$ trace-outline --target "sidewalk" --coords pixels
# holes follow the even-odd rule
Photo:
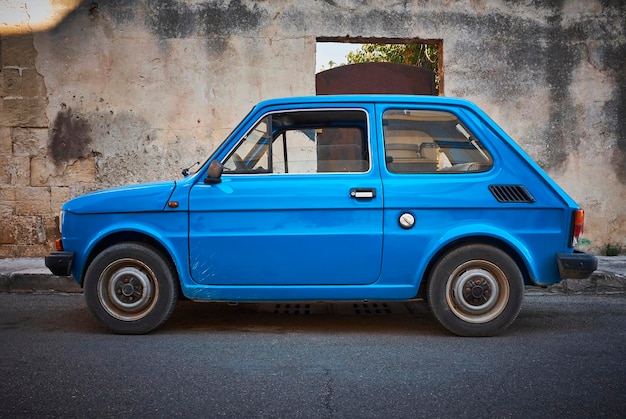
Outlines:
[[[70,277],[58,277],[53,275],[45,266],[43,258],[18,258],[16,259],[0,259],[0,292],[65,292],[80,293],[83,289]],[[609,257],[605,256],[598,256],[598,268],[589,278],[582,280],[567,279],[547,288],[528,287],[527,290],[535,290],[543,292],[569,294],[605,295],[610,294],[626,294],[626,256]]]
[[[59,277],[52,274],[45,265],[44,258],[28,258],[0,259],[0,292],[47,292],[51,291],[62,292],[82,292],[82,288],[74,281],[72,277]]]

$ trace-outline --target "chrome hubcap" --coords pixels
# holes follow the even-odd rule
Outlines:
[[[446,288],[446,297],[448,305],[453,313],[462,320],[472,323],[483,323],[493,320],[505,309],[509,295],[509,285],[505,274],[499,267],[487,261],[481,260],[472,260],[461,265],[449,276]]]
[[[132,321],[143,318],[150,312],[157,300],[158,294],[157,282],[154,274],[150,268],[141,261],[134,259],[122,259],[113,262],[103,271],[99,278],[98,295],[102,305],[107,312],[119,320]]]

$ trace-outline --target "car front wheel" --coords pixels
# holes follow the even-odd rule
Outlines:
[[[505,252],[492,246],[480,244],[471,244],[454,249],[444,256],[433,269],[428,282],[428,301],[435,316],[441,324],[453,333],[462,336],[491,336],[500,333],[514,321],[520,311],[524,291],[522,274],[514,260]]]
[[[163,324],[171,315],[178,297],[178,291],[175,281],[175,275],[170,263],[155,249],[140,243],[120,243],[106,249],[97,255],[87,269],[84,284],[85,299],[90,311],[110,329],[116,333],[125,334],[141,334],[146,333]]]

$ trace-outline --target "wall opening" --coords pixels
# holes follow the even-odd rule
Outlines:
[[[413,65],[428,69],[435,72],[435,82],[437,94],[442,96],[444,91],[443,56],[443,40],[433,39],[420,39],[408,38],[404,39],[388,38],[318,37],[316,48],[316,73],[343,65],[370,62],[384,62]]]

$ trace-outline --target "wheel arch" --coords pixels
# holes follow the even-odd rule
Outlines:
[[[92,247],[86,259],[81,272],[80,285],[84,286],[85,275],[89,266],[97,255],[105,249],[116,244],[133,242],[148,245],[160,253],[171,267],[178,280],[180,275],[177,265],[171,253],[164,244],[152,236],[143,232],[127,230],[128,231],[117,231],[100,238]],[[177,281],[180,292],[180,280]]]
[[[518,266],[522,274],[524,280],[524,284],[528,285],[533,284],[531,277],[530,271],[526,262],[517,249],[510,243],[500,238],[486,235],[477,235],[458,238],[447,243],[443,246],[431,257],[423,275],[423,279],[420,284],[417,297],[426,299],[428,283],[433,269],[446,254],[454,249],[467,245],[474,244],[483,244],[492,246],[502,250],[508,254]]]

